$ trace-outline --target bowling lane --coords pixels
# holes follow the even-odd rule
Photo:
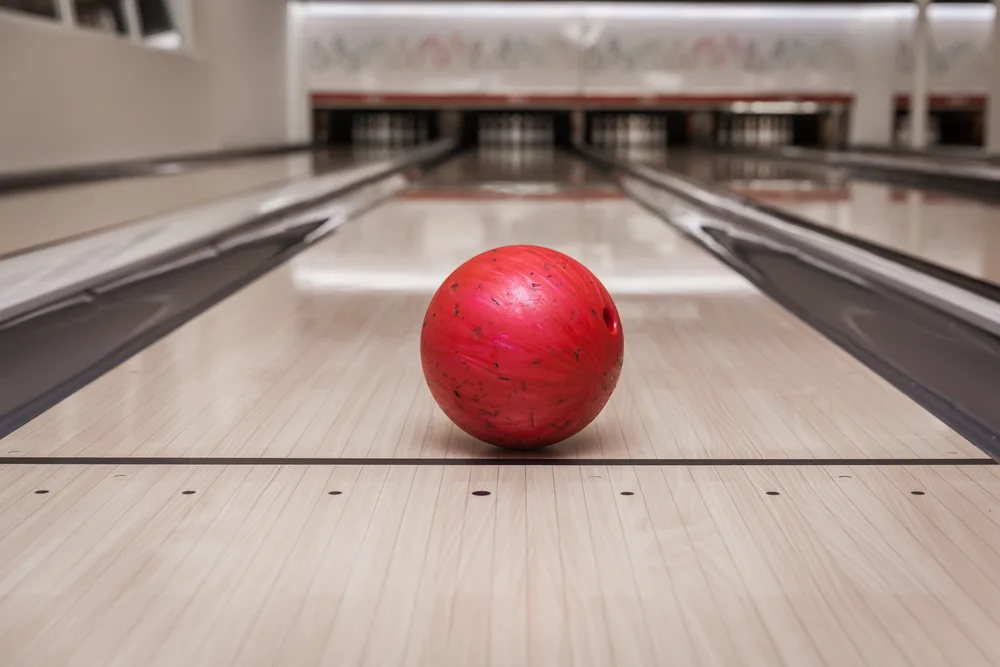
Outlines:
[[[579,196],[619,195],[617,187],[595,168],[563,151],[547,147],[526,145],[507,148],[489,146],[464,153],[437,169],[416,185],[411,196],[418,196],[424,192],[431,200],[452,197],[472,198],[479,196],[490,198],[503,195],[543,198],[547,197],[564,198],[570,190]]]
[[[543,199],[510,192],[467,198],[444,186],[436,199],[427,185],[374,210],[115,369],[0,442],[0,451],[12,456],[327,457],[493,457],[510,455],[464,436],[433,405],[420,371],[417,344],[422,315],[431,294],[452,268],[479,251],[513,242],[547,245],[582,260],[604,281],[619,306],[626,338],[626,359],[620,385],[598,421],[569,441],[530,456],[677,459],[953,458],[986,456],[901,393],[757,291],[750,284],[631,201],[604,195],[593,199],[570,183],[538,181],[556,194]],[[501,174],[477,174],[495,181]]]
[[[782,163],[733,155],[696,153],[660,154],[647,158],[648,163],[672,169],[702,180],[712,181],[814,223],[909,255],[983,281],[1000,284],[1000,207],[974,200],[911,188],[863,180],[847,180],[833,171],[823,172]]]
[[[305,153],[244,160],[228,164],[183,170],[166,164],[161,175],[121,179],[32,191],[0,197],[0,256],[26,249],[109,228],[119,224],[259,188],[327,172],[363,162],[387,158],[386,151],[358,151],[332,150],[313,154]]]
[[[1000,478],[990,466],[787,466],[781,467],[585,466],[229,466],[48,466],[0,470],[0,648],[5,664],[91,667],[261,665],[430,665],[443,667],[568,665],[809,667],[852,666],[986,667],[1000,663],[1000,556]]]

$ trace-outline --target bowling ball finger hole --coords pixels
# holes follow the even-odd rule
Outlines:
[[[608,307],[603,308],[603,319],[609,331],[613,334],[617,332],[618,328],[618,321],[615,313]]]

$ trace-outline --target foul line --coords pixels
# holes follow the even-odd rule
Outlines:
[[[748,467],[797,466],[801,467],[836,466],[977,466],[998,464],[991,458],[779,458],[763,459],[737,458],[696,458],[692,459],[620,458],[548,458],[523,456],[504,458],[372,458],[326,457],[318,458],[256,457],[0,457],[0,465],[121,465],[154,466],[635,466],[708,467],[737,466]]]

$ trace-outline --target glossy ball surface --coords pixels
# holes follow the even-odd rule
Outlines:
[[[607,290],[590,270],[572,258],[548,248],[522,245],[501,247],[473,257],[453,271],[432,297],[422,325],[420,348],[422,366],[427,384],[438,405],[461,430],[487,443],[508,448],[534,448],[554,444],[579,432],[597,417],[615,389],[623,363],[624,340],[618,312]]]

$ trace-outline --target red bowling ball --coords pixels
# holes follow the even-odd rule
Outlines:
[[[434,399],[450,419],[467,434],[493,445],[511,448],[534,448],[554,444],[580,431],[598,416],[615,388],[623,364],[624,340],[616,306],[601,282],[582,264],[559,252],[542,247],[521,245],[497,248],[474,257],[455,269],[433,296],[423,322],[420,347],[423,372]]]

